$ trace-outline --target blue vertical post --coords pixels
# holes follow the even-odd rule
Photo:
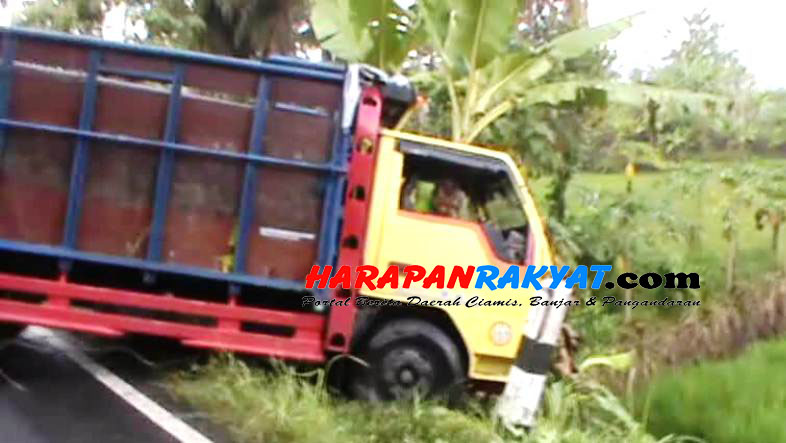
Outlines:
[[[344,173],[331,172],[323,178],[325,184],[324,191],[322,221],[318,258],[319,263],[323,265],[332,265],[332,256],[335,251],[337,228],[340,222],[340,206],[342,195],[342,182],[344,178]],[[332,147],[330,162],[331,166],[339,168],[345,166],[343,161],[344,135],[341,126],[341,112],[336,112],[334,116],[334,126]]]
[[[72,163],[70,182],[69,196],[65,224],[63,245],[67,248],[74,248],[76,244],[76,239],[80,222],[83,197],[89,158],[89,141],[86,137],[79,135],[75,146]],[[83,99],[80,113],[79,126],[79,131],[90,131],[93,126],[98,88],[97,72],[101,59],[101,53],[97,50],[91,50],[89,57],[88,71],[84,87]]]
[[[161,261],[164,241],[164,233],[173,177],[174,161],[174,150],[169,147],[163,147],[161,152],[156,181],[153,215],[148,253],[148,260],[155,261]],[[182,86],[184,79],[184,68],[183,64],[178,64],[175,68],[170,94],[168,111],[164,135],[164,141],[172,143],[177,141],[179,134],[182,97]]]
[[[253,161],[247,159],[238,220],[238,231],[235,249],[235,273],[244,273],[246,269],[250,236],[255,210],[256,192],[259,172],[258,167]],[[252,155],[261,155],[264,151],[264,136],[266,129],[271,87],[270,82],[263,74],[259,79],[257,99],[249,144],[248,153]]]
[[[13,63],[16,56],[17,38],[9,34],[3,34],[3,45],[2,60],[0,66],[0,118],[4,119],[8,118],[10,111],[11,92],[13,77]],[[0,159],[2,159],[5,146],[7,129],[4,125],[0,125]]]
[[[338,254],[338,247],[343,219],[342,203],[346,190],[346,172],[337,172],[333,171],[324,177],[326,184],[324,193],[322,222],[317,260],[320,265],[330,265],[335,266]],[[330,161],[331,166],[337,169],[347,170],[351,144],[352,135],[350,131],[342,127],[342,117],[341,112],[336,112],[334,119],[333,149]],[[330,298],[329,290],[325,289],[316,289],[314,295],[321,300],[326,300]],[[370,198],[367,189],[366,198]]]

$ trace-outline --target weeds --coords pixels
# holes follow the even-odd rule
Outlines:
[[[491,418],[487,408],[476,402],[471,402],[462,410],[448,409],[439,403],[414,399],[407,402],[375,405],[350,401],[329,394],[323,383],[324,377],[320,369],[309,377],[305,377],[282,365],[275,365],[272,370],[251,367],[239,360],[229,356],[221,356],[207,365],[179,375],[173,380],[172,389],[179,396],[210,415],[215,421],[228,427],[235,439],[240,442],[378,442],[513,442],[529,443],[542,442],[567,443],[592,442],[657,442],[611,392],[588,379],[554,381],[547,390],[544,409],[535,430],[521,438],[509,434]],[[669,437],[661,441],[688,441],[683,438]]]
[[[323,370],[317,370],[313,377],[305,377],[282,365],[275,365],[272,370],[250,367],[241,361],[230,356],[221,356],[207,365],[176,377],[172,385],[174,392],[211,416],[215,421],[227,426],[238,442],[392,442],[448,441],[465,442],[484,442],[501,441],[492,423],[480,412],[455,412],[435,403],[413,400],[413,404],[395,404],[373,405],[347,401],[331,395],[324,386]]]

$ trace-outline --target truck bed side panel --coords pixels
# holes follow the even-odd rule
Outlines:
[[[0,30],[6,69],[7,100],[0,107],[0,169],[0,248],[11,249],[46,244],[50,253],[78,263],[80,259],[102,262],[103,257],[123,258],[128,266],[176,273],[182,271],[246,282],[291,281],[296,288],[315,263],[329,264],[331,241],[320,238],[327,223],[338,223],[338,207],[325,211],[326,189],[343,181],[346,165],[339,116],[342,106],[343,72],[240,60],[153,48],[118,45],[86,39]],[[160,236],[156,236],[156,220],[161,220]],[[68,229],[75,229],[73,242],[69,242]]]

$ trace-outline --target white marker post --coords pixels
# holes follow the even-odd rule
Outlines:
[[[545,301],[563,301],[555,306],[532,306],[523,333],[523,344],[518,357],[510,371],[508,382],[496,405],[495,415],[509,430],[520,434],[522,428],[527,429],[532,428],[542,399],[553,352],[557,347],[562,325],[568,309],[566,302],[572,299],[572,290],[562,284],[555,290],[550,289],[551,280],[543,280],[543,289],[535,293]]]

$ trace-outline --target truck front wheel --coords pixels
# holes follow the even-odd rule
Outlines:
[[[459,350],[452,338],[439,328],[423,320],[411,318],[403,318],[389,321],[377,330],[361,349],[360,356],[369,366],[356,365],[349,381],[351,393],[357,398],[373,402],[407,398],[417,393],[424,396],[443,395],[451,396],[461,391],[466,372]]]

